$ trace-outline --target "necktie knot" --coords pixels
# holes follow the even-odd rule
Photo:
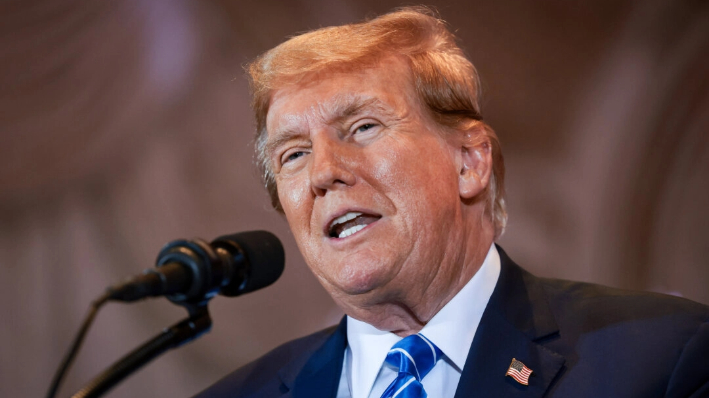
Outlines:
[[[398,368],[398,376],[392,383],[382,397],[400,397],[404,398],[413,397],[427,397],[420,382],[433,368],[442,355],[442,352],[429,340],[421,334],[416,334],[407,337],[395,344],[388,353],[386,358],[386,362]]]

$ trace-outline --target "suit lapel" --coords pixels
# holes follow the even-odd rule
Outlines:
[[[565,360],[562,356],[544,347],[543,343],[555,339],[558,335],[558,328],[546,301],[545,295],[538,280],[515,264],[498,245],[502,267],[500,277],[484,313],[469,352],[456,393],[454,398],[466,398],[472,396],[490,396],[535,398],[542,397],[562,368]],[[304,360],[304,365],[293,365],[283,368],[279,373],[283,386],[283,398],[335,398],[341,375],[345,348],[347,344],[345,317],[335,331],[316,351]],[[513,358],[517,358],[533,371],[528,386],[521,385],[505,374]]]
[[[282,388],[284,392],[283,398],[335,398],[341,375],[345,349],[347,344],[346,333],[346,317],[343,318],[338,327],[325,343],[310,355],[303,366],[291,366],[281,369],[279,376],[283,384]]]
[[[562,356],[544,347],[542,343],[558,337],[558,328],[546,301],[545,295],[539,282],[536,278],[513,263],[501,248],[497,247],[501,260],[502,269],[497,285],[484,312],[466,361],[455,397],[486,396],[521,397],[533,398],[542,396],[561,369],[565,361]],[[511,377],[505,375],[513,358],[522,362],[534,372],[529,378],[529,385],[525,386],[517,382]]]

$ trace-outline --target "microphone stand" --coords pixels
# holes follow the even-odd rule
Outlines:
[[[199,337],[210,330],[212,323],[206,304],[196,305],[185,305],[189,313],[189,317],[164,330],[159,334],[116,362],[92,380],[79,391],[72,396],[72,398],[94,398],[99,397],[132,373],[161,354],[170,349],[178,347]]]

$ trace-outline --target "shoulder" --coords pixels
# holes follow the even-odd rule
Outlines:
[[[282,385],[279,374],[285,368],[301,369],[313,353],[327,341],[337,329],[337,325],[328,328],[304,337],[285,343],[252,362],[247,364],[231,373],[204,391],[194,397],[203,398],[265,396],[277,395]]]
[[[685,325],[689,328],[696,328],[701,324],[709,321],[709,307],[683,298],[655,293],[626,290],[588,283],[543,278],[539,278],[548,299],[549,304],[558,322],[562,323],[573,323],[579,328],[590,328],[609,327],[630,322],[634,322],[679,325]]]
[[[558,388],[560,392],[567,388],[571,391],[589,374],[602,375],[608,391],[624,391],[630,387],[629,379],[642,380],[643,388],[648,389],[648,396],[664,390],[666,397],[702,396],[709,391],[709,370],[703,364],[709,353],[709,307],[683,298],[653,293],[629,291],[592,284],[540,278],[550,308],[558,325],[559,336],[548,343],[548,347],[567,357],[568,383],[560,382]]]

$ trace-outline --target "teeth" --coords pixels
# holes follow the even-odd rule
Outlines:
[[[344,215],[336,219],[331,223],[331,227],[341,223],[343,223],[353,219],[363,214],[359,212],[349,212]]]
[[[343,231],[339,234],[338,238],[344,238],[350,236],[366,227],[366,225],[356,225],[358,226],[351,227]]]

